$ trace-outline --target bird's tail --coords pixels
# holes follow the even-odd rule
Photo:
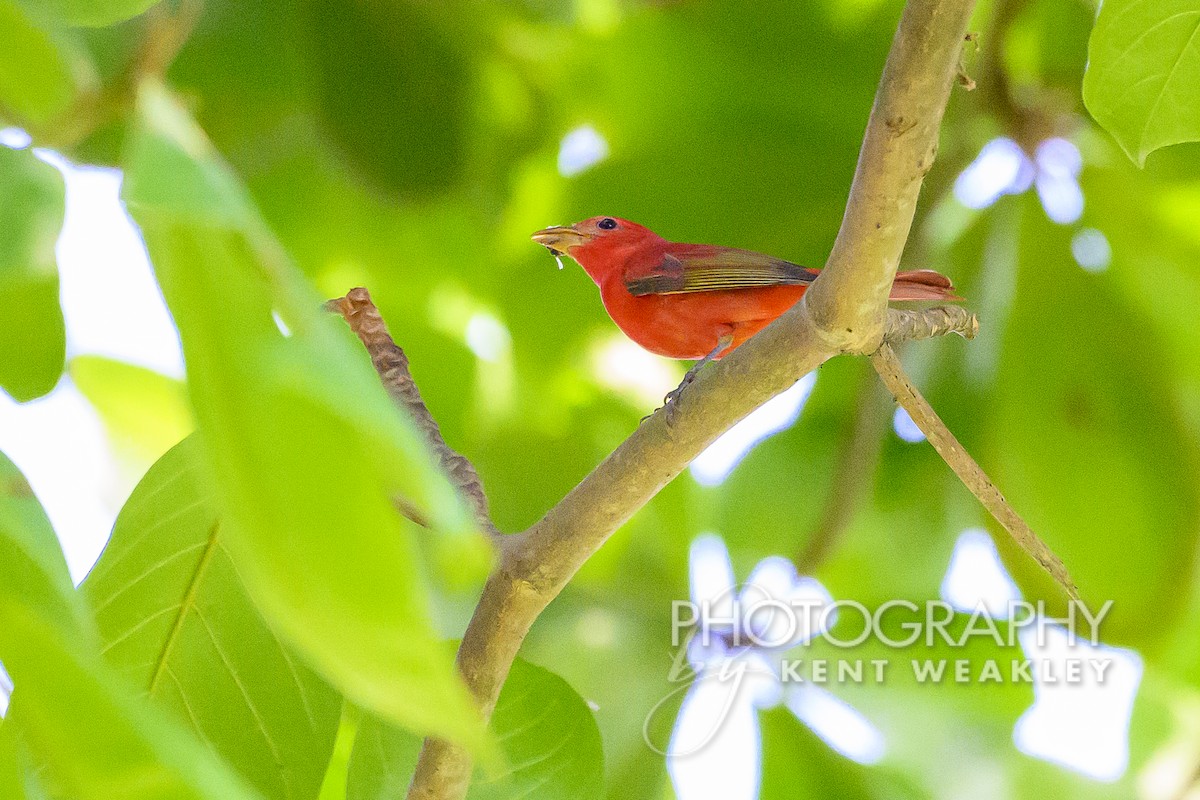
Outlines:
[[[948,278],[933,270],[920,269],[922,270],[905,271],[897,273],[888,299],[895,301],[960,301],[964,299],[956,295],[952,282]]]

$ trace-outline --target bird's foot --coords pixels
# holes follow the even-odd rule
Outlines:
[[[660,409],[665,411],[666,423],[668,427],[672,427],[675,421],[684,390],[695,380],[701,369],[729,347],[733,341],[732,335],[728,334],[720,338],[716,347],[706,356],[693,365],[686,373],[678,386],[664,397],[664,406]]]
[[[693,382],[695,375],[690,371],[678,386],[664,397],[664,404],[662,408],[665,413],[667,427],[673,427],[681,403],[684,390]]]

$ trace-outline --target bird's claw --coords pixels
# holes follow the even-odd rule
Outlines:
[[[666,402],[664,406],[665,420],[666,426],[671,429],[674,425],[678,408],[678,400],[676,396],[670,402]]]
[[[684,390],[689,386],[694,378],[690,373],[684,379],[679,386],[667,394],[664,398],[662,410],[664,410],[666,419],[665,420],[668,427],[673,426],[682,398]]]

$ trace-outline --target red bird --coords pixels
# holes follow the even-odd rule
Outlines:
[[[631,221],[600,215],[569,226],[549,227],[533,234],[532,239],[557,256],[566,254],[578,262],[598,286],[608,315],[629,338],[651,352],[675,359],[700,359],[668,399],[673,401],[704,364],[727,354],[798,302],[819,271],[760,253],[720,246],[674,243]],[[929,269],[898,273],[890,295],[891,300],[958,300],[949,279]]]

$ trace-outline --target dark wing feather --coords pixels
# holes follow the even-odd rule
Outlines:
[[[784,260],[746,250],[692,245],[693,249],[668,253],[648,273],[626,276],[626,287],[633,296],[729,290],[770,286],[807,284],[816,277],[817,272]]]

